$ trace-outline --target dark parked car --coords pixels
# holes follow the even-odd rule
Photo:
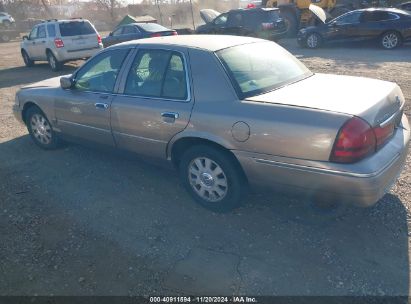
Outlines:
[[[275,8],[254,8],[250,9],[237,9],[221,14],[213,10],[207,9],[200,11],[201,16],[206,23],[205,25],[202,25],[197,28],[197,34],[219,34],[247,36],[262,38],[272,40],[276,40],[282,37],[286,34],[286,26],[284,20],[281,18],[279,9]]]
[[[297,40],[300,46],[311,48],[318,48],[322,43],[334,41],[346,41],[373,40],[379,43],[384,49],[393,49],[401,45],[401,43],[411,39],[411,14],[405,11],[393,8],[371,8],[352,11],[336,18],[326,23],[325,16],[315,13],[322,21],[321,25],[308,27],[299,31]]]
[[[410,11],[411,11],[411,1],[403,3],[402,3],[398,5],[398,8],[403,10]]]
[[[158,24],[154,23],[130,23],[132,24],[123,25],[118,27],[106,37],[103,39],[103,43],[104,47],[107,47],[119,43],[132,40],[153,37],[177,35],[177,33],[175,30],[169,29]]]

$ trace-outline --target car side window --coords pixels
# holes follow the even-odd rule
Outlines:
[[[33,28],[29,35],[29,40],[32,40],[37,38],[38,28],[37,26]]]
[[[221,15],[217,17],[214,21],[214,24],[217,25],[225,25],[227,22],[227,14],[221,14]]]
[[[137,32],[137,31],[135,26],[125,26],[123,32],[123,34],[133,34]]]
[[[244,22],[242,13],[240,12],[238,12],[231,15],[230,16],[229,22],[230,26],[236,27],[241,26],[242,26]]]
[[[118,36],[122,34],[123,28],[124,27],[121,27],[119,28],[114,31],[113,32],[112,36]]]
[[[359,23],[360,21],[361,16],[361,12],[351,12],[353,13],[349,13],[337,18],[335,21],[340,25],[344,24],[348,24]]]
[[[82,68],[78,72],[75,77],[76,79],[74,87],[76,90],[109,93],[113,92],[117,77],[123,62],[129,51],[128,49],[118,49],[109,51],[100,54],[95,57]]]
[[[160,98],[184,100],[187,96],[187,84],[184,60],[181,54],[175,52],[164,50],[141,50],[138,54],[127,78],[124,93],[128,95],[154,97]]]
[[[42,25],[38,27],[38,31],[37,38],[46,38],[46,30],[45,25]]]
[[[53,24],[48,24],[47,27],[48,37],[54,37],[56,36],[55,25]]]

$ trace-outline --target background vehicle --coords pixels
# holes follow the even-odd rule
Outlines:
[[[0,12],[0,29],[1,27],[5,28],[9,28],[13,26],[15,26],[15,21],[13,17],[9,14],[5,12]]]
[[[293,36],[297,33],[298,29],[311,25],[314,25],[315,19],[309,9],[309,5],[313,4],[325,10],[330,18],[334,18],[347,12],[356,9],[374,6],[386,6],[388,1],[376,0],[375,1],[369,0],[317,0],[313,1],[309,0],[261,0],[261,6],[266,7],[276,7],[280,8],[282,17],[284,18],[286,22],[288,35]]]
[[[402,3],[397,6],[400,9],[405,10],[411,12],[411,1],[409,2]]]
[[[8,42],[11,40],[20,36],[20,31],[16,29],[10,28],[5,29],[1,28],[0,29],[0,42]]]
[[[88,20],[78,19],[70,20],[51,20],[35,25],[28,36],[24,36],[21,45],[21,53],[26,66],[32,66],[35,61],[47,61],[53,71],[59,70],[64,62],[91,57],[103,48],[101,37],[93,26]]]
[[[401,89],[394,83],[373,79],[336,75],[313,74],[293,56],[275,43],[254,38],[217,35],[183,35],[140,40],[111,47],[97,54],[71,76],[53,78],[22,88],[17,94],[13,108],[16,118],[26,123],[31,137],[37,145],[45,149],[55,149],[61,136],[75,137],[125,149],[163,161],[170,161],[179,170],[182,181],[193,198],[203,206],[215,211],[226,211],[236,207],[244,196],[247,183],[300,194],[310,198],[363,206],[370,206],[385,194],[396,179],[406,160],[410,136],[409,123],[403,113],[405,102]],[[323,87],[335,93],[333,99]]]
[[[257,37],[271,40],[275,40],[283,37],[286,32],[286,28],[284,20],[281,17],[278,9],[274,8],[269,9],[265,8],[254,8],[250,9],[242,9],[230,10],[229,12],[221,14],[213,10],[206,9],[200,11],[201,17],[207,23],[198,27],[196,32],[199,34],[218,34],[235,35]]]
[[[405,11],[397,9],[387,8],[371,8],[369,9],[356,10],[338,17],[326,23],[323,19],[323,24],[316,26],[308,27],[299,31],[297,40],[300,45],[304,47],[315,48],[319,47],[322,43],[334,41],[352,41],[375,40],[385,49],[393,49],[401,45],[401,43],[411,39],[411,15]]]
[[[145,38],[154,37],[164,36],[177,35],[176,31],[165,27],[155,23],[130,23],[132,24],[123,25],[118,27],[106,37],[102,40],[104,47],[105,47],[126,41]]]

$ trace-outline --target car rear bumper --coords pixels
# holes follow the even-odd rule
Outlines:
[[[340,164],[334,163],[291,159],[282,157],[276,157],[247,152],[233,151],[240,162],[250,183],[255,186],[269,187],[272,189],[309,198],[320,198],[328,200],[336,200],[343,203],[365,207],[373,205],[387,193],[395,182],[401,172],[406,160],[410,138],[410,127],[407,119],[404,114],[402,121],[403,128],[399,128],[392,139],[374,155],[354,164]]]
[[[88,58],[93,56],[101,50],[103,49],[103,44],[99,44],[97,47],[89,48],[73,51],[62,48],[53,51],[54,54],[57,60],[61,62],[72,60],[80,59],[84,58]]]

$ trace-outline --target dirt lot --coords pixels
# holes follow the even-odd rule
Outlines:
[[[220,215],[211,213],[196,206],[179,184],[176,173],[158,167],[127,154],[71,144],[58,151],[48,152],[38,149],[28,137],[26,129],[12,117],[11,108],[16,90],[23,85],[55,75],[43,63],[31,68],[23,67],[17,41],[0,45],[0,295],[142,295],[165,294],[330,295],[408,295],[410,283],[409,240],[408,236],[411,201],[411,156],[395,187],[375,207],[365,210],[353,210],[333,221],[316,221],[299,201],[264,193],[250,195],[245,206],[230,214]],[[411,46],[406,46],[396,51],[385,51],[368,46],[330,47],[315,51],[297,49],[293,41],[282,41],[285,46],[315,72],[320,72],[367,76],[397,82],[402,88],[407,100],[406,114],[411,115]],[[76,65],[66,65],[61,74],[71,73]]]

